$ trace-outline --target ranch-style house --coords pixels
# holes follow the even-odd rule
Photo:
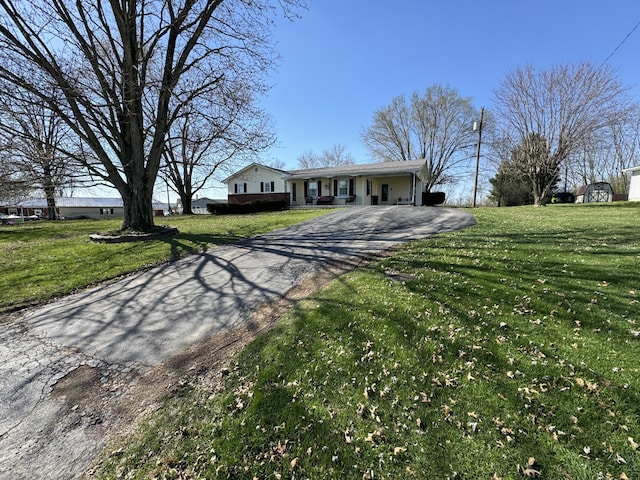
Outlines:
[[[228,187],[228,202],[238,204],[254,200],[273,199],[284,199],[290,206],[313,205],[420,205],[428,203],[424,200],[426,169],[425,160],[399,162],[388,162],[369,164],[356,164],[332,167],[291,170],[286,171],[259,164],[253,163],[228,177],[223,181]]]

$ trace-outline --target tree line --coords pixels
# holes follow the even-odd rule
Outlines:
[[[46,194],[52,218],[55,214],[55,195],[80,186],[107,185],[116,189],[125,203],[123,229],[147,230],[153,228],[152,196],[158,180],[164,180],[179,196],[186,212],[190,211],[191,198],[217,174],[231,172],[275,143],[270,117],[257,106],[257,99],[269,89],[265,78],[278,60],[270,36],[276,16],[296,17],[305,6],[304,0],[152,0],[138,1],[0,0],[0,189],[6,198],[37,188]],[[495,109],[485,112],[483,156],[495,170],[492,194],[499,203],[528,202],[543,205],[555,187],[608,179],[624,190],[626,180],[620,171],[638,162],[639,111],[612,68],[581,63],[542,70],[526,67],[511,71],[494,92]],[[369,126],[362,131],[362,139],[372,157],[381,161],[425,160],[427,192],[454,183],[472,170],[480,136],[470,127],[480,116],[472,101],[450,86],[432,85],[422,93],[397,96],[390,104],[374,112]],[[355,163],[342,144],[317,154],[308,150],[297,159],[300,168]]]

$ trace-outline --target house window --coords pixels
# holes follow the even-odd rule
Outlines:
[[[113,215],[114,213],[114,209],[112,208],[101,208],[100,210],[100,214],[103,215]]]
[[[247,193],[247,184],[245,183],[235,183],[234,186],[234,193],[238,194],[239,193]]]
[[[275,182],[271,181],[273,182],[261,182],[261,192],[268,193],[273,193],[275,190]]]
[[[317,182],[312,181],[308,183],[308,196],[315,197],[319,196],[318,195],[318,193]]]
[[[348,194],[348,180],[339,180],[338,183],[338,195],[343,196],[349,195]]]
[[[297,185],[296,183],[292,183],[291,187],[292,201],[295,202],[297,201]]]

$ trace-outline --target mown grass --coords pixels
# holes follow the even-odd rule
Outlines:
[[[640,204],[609,205],[475,210],[479,223],[473,228],[409,244],[391,258],[346,275],[295,307],[275,329],[254,341],[234,362],[229,374],[217,382],[193,381],[142,424],[137,433],[107,454],[91,478],[355,479],[640,479],[640,320],[638,315],[640,246],[637,222]]]
[[[27,223],[14,226],[0,225],[0,313],[48,300],[53,297],[65,295],[77,289],[107,280],[189,254],[205,250],[213,246],[225,244],[304,221],[327,212],[327,210],[314,210],[310,209],[245,216],[178,216],[163,220],[178,228],[179,232],[176,236],[141,242],[113,244],[98,244],[90,241],[89,234],[118,230],[122,220],[85,220]]]

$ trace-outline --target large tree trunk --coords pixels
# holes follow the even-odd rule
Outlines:
[[[192,205],[192,196],[185,193],[180,195],[182,204],[182,214],[185,215],[191,215],[193,214]]]
[[[124,208],[124,219],[120,230],[151,231],[154,227],[153,196],[153,182],[146,182],[139,181],[132,189],[129,185],[124,191],[120,191],[123,200]]]
[[[144,195],[132,196],[134,195],[127,196],[123,195],[124,209],[124,219],[121,230],[148,231],[152,230],[154,226],[153,217],[153,211],[151,195]]]

